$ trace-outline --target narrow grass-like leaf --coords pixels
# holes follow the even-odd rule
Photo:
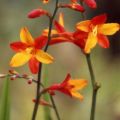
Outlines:
[[[2,92],[0,96],[1,97],[0,104],[0,120],[10,120],[10,102],[9,89],[10,91],[9,86],[9,77],[8,77],[4,80],[3,85],[3,87]]]
[[[46,106],[45,108],[44,106],[44,120],[52,120],[50,110],[52,108],[50,108]],[[48,73],[47,66],[44,66],[44,76],[46,76],[42,79],[44,79],[44,86],[48,86],[48,81],[49,81],[48,77]],[[44,100],[49,102],[50,98],[49,94],[45,94],[44,96]]]

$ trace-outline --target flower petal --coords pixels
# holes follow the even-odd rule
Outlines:
[[[59,24],[64,27],[64,24],[63,13],[60,13],[59,16]]]
[[[81,79],[73,79],[68,81],[69,84],[75,86],[71,89],[74,91],[83,89],[87,84],[88,83],[87,80]]]
[[[95,36],[91,31],[88,36],[88,38],[86,42],[85,49],[84,48],[85,53],[90,53],[92,48],[94,48],[97,43],[97,36]]]
[[[109,42],[108,38],[104,35],[100,35],[96,36],[98,37],[98,42],[101,47],[105,48],[109,48],[110,45]]]
[[[50,55],[41,50],[37,50],[39,51],[36,51],[36,55],[35,56],[38,61],[43,63],[48,64],[53,62],[53,57]]]
[[[29,65],[30,69],[33,74],[37,74],[38,72],[40,62],[39,64],[38,60],[35,59],[37,58],[33,57],[29,60]]]
[[[101,34],[108,35],[112,35],[117,32],[120,28],[119,24],[117,23],[105,23],[107,24],[100,25],[98,28],[98,33]]]
[[[31,35],[27,28],[28,27],[25,27],[21,29],[20,36],[22,42],[28,44],[26,45],[30,45],[34,44],[34,40]]]
[[[89,27],[91,23],[91,21],[89,20],[85,20],[87,21],[84,21],[77,23],[76,27],[77,29],[85,32],[89,32],[90,28]]]
[[[49,43],[49,45],[53,45],[59,43],[69,42],[69,40],[67,38],[63,37],[55,37],[57,38],[52,38],[52,39]]]
[[[49,29],[44,29],[42,33],[43,36],[48,36]],[[53,29],[51,31],[51,35],[55,35],[58,34],[57,30]]]
[[[41,49],[46,45],[47,41],[47,37],[45,36],[39,36],[39,37],[35,39],[35,48],[37,49]]]
[[[78,30],[73,33],[73,37],[76,39],[87,39],[88,35],[88,33],[80,30]]]
[[[69,79],[70,81],[71,75],[68,73],[64,81],[62,82],[62,86],[68,84]]]
[[[13,67],[18,67],[23,65],[28,62],[31,57],[31,55],[24,52],[20,52],[20,53],[15,54],[12,59],[10,63],[10,66]]]
[[[96,16],[92,18],[91,22],[93,25],[97,25],[105,23],[107,19],[107,15],[106,14],[103,14]]]
[[[11,43],[10,46],[15,52],[19,52],[26,49],[27,48],[26,44],[25,44],[21,42],[13,42],[15,43]]]
[[[54,24],[56,29],[58,33],[62,33],[66,31],[65,30],[63,26],[59,23],[56,21],[54,21]]]
[[[71,92],[72,96],[73,97],[74,97],[80,100],[83,100],[84,97],[79,93],[77,92]]]
[[[85,3],[91,8],[96,8],[97,6],[95,0],[84,0]]]

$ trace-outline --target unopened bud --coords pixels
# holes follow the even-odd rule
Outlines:
[[[22,76],[23,78],[27,78],[29,76],[27,74],[23,74]]]
[[[6,74],[0,74],[0,78],[3,78],[7,76]]]
[[[10,71],[9,69],[9,73],[12,74],[18,75],[17,74],[19,73],[16,71],[11,69]]]
[[[84,8],[79,4],[77,3],[74,3],[70,4],[62,4],[64,5],[60,4],[59,7],[64,8],[70,8],[77,11],[82,12],[84,12]]]
[[[32,18],[30,19],[35,18],[42,16],[43,15],[48,15],[48,12],[40,8],[39,9],[35,9],[31,11],[28,15],[28,18]]]
[[[28,82],[28,84],[32,84],[32,79],[29,79]]]
[[[10,77],[10,80],[14,80],[18,77],[15,75],[14,75]]]

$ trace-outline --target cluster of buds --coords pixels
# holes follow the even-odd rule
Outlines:
[[[35,77],[25,74],[20,74],[14,70],[9,70],[9,73],[7,74],[0,74],[0,78],[4,78],[9,77],[11,81],[12,80],[16,80],[18,78],[22,78],[28,81],[26,82],[29,84],[31,84],[33,82],[37,83],[37,81],[33,78]]]
[[[80,2],[77,0],[71,0],[71,2],[67,4],[60,3],[56,6],[59,8],[69,8],[76,11],[80,12],[84,12],[85,10],[83,6],[81,4],[85,3],[87,5],[91,8],[94,9],[97,7],[95,0],[81,0],[81,2]],[[43,8],[37,8],[39,9],[35,9],[30,12],[29,11],[28,18],[32,18],[30,19],[35,18],[42,16],[43,15],[50,17],[51,17],[50,13],[48,11],[41,9]],[[49,0],[41,0],[44,2],[42,3],[46,3],[45,4],[49,2]]]

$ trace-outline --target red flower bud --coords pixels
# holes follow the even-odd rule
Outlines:
[[[32,84],[32,79],[29,79],[28,82],[28,84]]]
[[[28,18],[35,18],[39,17],[43,15],[48,15],[48,12],[44,10],[39,8],[40,9],[35,9],[31,11],[28,15]]]
[[[62,4],[58,6],[64,8],[69,8],[80,12],[84,12],[84,8],[79,4],[77,3],[74,3],[70,4],[66,4],[62,5]]]

